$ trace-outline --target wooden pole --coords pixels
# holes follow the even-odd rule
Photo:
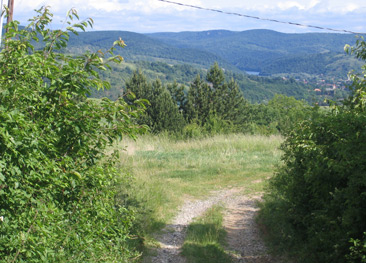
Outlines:
[[[8,5],[9,13],[7,19],[7,24],[9,24],[12,20],[13,22],[13,16],[14,4],[14,0],[8,0]]]
[[[3,0],[1,0],[0,11],[0,49],[1,47],[2,37],[3,21],[3,13],[2,15],[3,9]]]
[[[7,19],[7,25],[13,20],[13,14],[14,4],[14,0],[8,0],[8,9],[9,11]],[[6,32],[8,32],[8,27],[7,27]],[[6,49],[7,48],[7,44],[5,44]]]

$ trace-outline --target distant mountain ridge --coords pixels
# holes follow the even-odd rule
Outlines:
[[[206,69],[216,62],[224,69],[235,72],[252,71],[259,72],[263,75],[302,73],[324,75],[331,77],[345,77],[350,70],[358,70],[362,64],[351,56],[347,56],[343,50],[345,44],[353,45],[356,40],[355,35],[335,33],[313,33],[291,34],[262,29],[242,31],[214,30],[192,32],[188,31],[175,33],[171,32],[151,33],[144,34],[125,31],[102,31],[80,32],[78,37],[71,34],[67,53],[80,53],[88,49],[93,51],[109,48],[113,42],[121,37],[128,46],[124,49],[116,51],[128,61],[138,61],[163,62],[169,64],[187,64]]]
[[[335,83],[338,79],[340,87],[347,79],[347,73],[352,70],[358,70],[363,63],[344,53],[343,49],[345,44],[353,44],[356,39],[354,35],[344,34],[315,33],[299,34],[288,34],[267,30],[253,30],[238,32],[223,30],[211,30],[213,31],[169,33],[156,33],[142,34],[125,31],[105,31],[83,32],[76,36],[71,36],[67,52],[74,54],[88,50],[109,49],[113,42],[121,37],[128,46],[123,49],[117,49],[117,53],[123,56],[126,62],[124,67],[117,67],[115,72],[105,76],[113,82],[114,90],[108,91],[110,97],[118,97],[121,93],[125,82],[130,76],[133,70],[140,69],[146,74],[150,80],[158,78],[167,83],[175,80],[187,86],[198,72],[203,78],[207,69],[216,62],[228,73],[228,77],[234,77],[247,98],[253,102],[259,102],[268,101],[275,94],[282,94],[309,101],[322,100],[314,90],[318,88],[317,81],[326,79],[329,83]],[[243,74],[244,71],[255,71],[265,75],[273,76],[276,78],[261,78]],[[337,96],[342,95],[344,91],[338,91]]]
[[[356,40],[355,35],[347,34],[325,33],[314,33],[294,34],[282,33],[270,30],[264,30],[251,30],[238,32],[234,31],[220,30],[203,31],[199,32],[159,33],[151,33],[145,35],[175,46],[181,48],[189,47],[204,51],[209,52],[221,57],[241,70],[257,71],[270,74],[274,72],[269,72],[267,66],[277,60],[286,58],[289,62],[296,54],[296,61],[302,56],[305,59],[308,55],[327,53],[331,53],[344,54],[343,48],[345,44],[354,44]],[[306,67],[299,68],[299,72],[309,73]],[[276,73],[286,73],[286,71],[276,67]],[[323,68],[319,71],[325,71]],[[348,72],[341,72],[345,74]]]
[[[114,41],[121,37],[127,45],[127,47],[123,49],[117,49],[116,54],[120,54],[128,61],[159,61],[174,64],[190,64],[206,68],[207,68],[217,61],[222,67],[232,71],[239,71],[236,67],[222,58],[210,52],[195,49],[188,46],[183,48],[172,45],[146,35],[127,31],[97,31],[93,32],[82,32],[77,36],[71,35],[68,47],[68,52],[73,53],[79,53],[87,49],[95,51],[99,49],[106,49],[110,47]]]

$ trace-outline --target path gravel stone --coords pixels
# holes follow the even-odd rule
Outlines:
[[[226,240],[228,245],[228,249],[234,252],[232,254],[233,258],[233,262],[258,263],[273,263],[277,261],[269,255],[265,246],[260,236],[258,225],[255,221],[255,217],[259,209],[256,204],[260,200],[260,196],[238,196],[227,203],[226,210],[224,217],[224,227],[227,233],[227,237]]]
[[[227,238],[228,250],[232,252],[233,262],[239,262],[258,263],[277,262],[267,254],[265,246],[259,236],[259,231],[255,221],[255,216],[258,209],[256,203],[260,196],[248,197],[239,195],[242,189],[236,188],[232,188],[213,192],[206,200],[188,201],[182,206],[174,219],[162,231],[156,238],[160,244],[160,248],[156,249],[156,255],[152,257],[146,262],[159,263],[186,263],[185,258],[180,255],[181,250],[186,234],[187,227],[195,218],[200,216],[208,209],[216,204],[221,203],[227,208],[224,217],[224,226],[227,232]]]

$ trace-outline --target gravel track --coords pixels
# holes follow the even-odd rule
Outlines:
[[[279,262],[268,254],[267,250],[260,236],[258,225],[255,221],[255,217],[259,209],[256,204],[260,200],[260,196],[238,196],[227,203],[225,212],[223,225],[227,233],[227,237],[226,239],[229,250],[233,252],[232,254],[233,262],[258,263],[270,263]]]
[[[231,253],[234,262],[262,263],[275,262],[266,252],[266,248],[260,238],[257,226],[254,219],[257,211],[256,201],[260,199],[260,196],[250,197],[238,195],[242,189],[237,188],[233,188],[213,192],[208,198],[204,200],[188,201],[182,206],[174,219],[162,231],[156,238],[160,244],[160,248],[156,249],[156,255],[152,257],[146,262],[159,263],[182,263],[186,262],[184,257],[180,255],[181,250],[186,234],[187,226],[192,222],[194,218],[201,216],[204,212],[215,204],[222,203],[226,208],[224,216],[224,226],[227,233],[227,239],[228,249]]]

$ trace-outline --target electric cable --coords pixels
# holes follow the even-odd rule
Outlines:
[[[168,0],[156,0],[158,1],[176,5],[198,9],[203,10],[220,13],[229,15],[233,15],[238,16],[254,19],[278,23],[287,24],[295,26],[298,26],[312,28],[323,30],[338,32],[356,34],[361,35],[366,34],[366,33],[356,32],[348,30],[342,29],[336,29],[332,28],[313,25],[303,24],[295,22],[284,21],[275,19],[263,18],[261,17],[244,14],[234,12],[230,12],[217,9],[208,8],[187,4],[185,4]]]

